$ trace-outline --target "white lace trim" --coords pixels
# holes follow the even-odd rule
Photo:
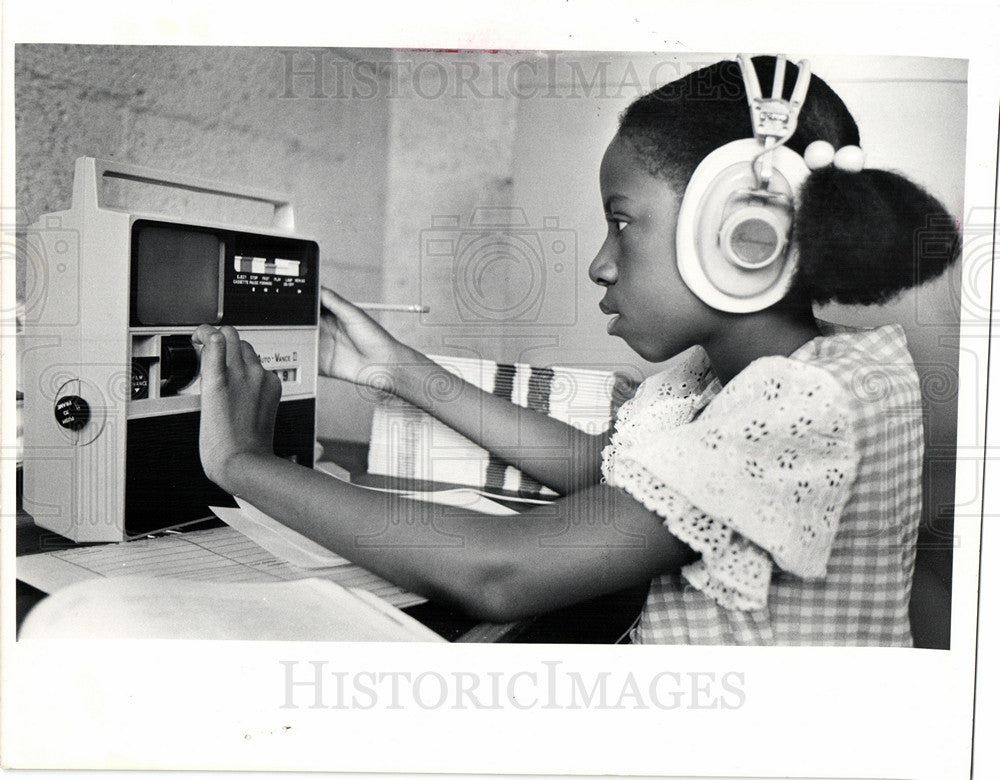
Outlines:
[[[708,364],[704,355],[690,352],[676,358],[665,371],[647,380],[621,411],[610,443],[603,453],[602,472],[607,483],[624,489],[649,509],[664,517],[668,530],[701,554],[701,559],[683,570],[686,580],[728,609],[757,609],[765,606],[773,562],[785,570],[802,577],[823,577],[840,516],[855,478],[857,457],[848,415],[851,399],[835,379],[819,367],[784,357],[759,359],[721,390],[704,368]],[[694,380],[677,382],[679,376]]]
[[[669,361],[661,371],[642,382],[632,398],[623,403],[616,416],[613,434],[603,453],[602,473],[606,482],[614,481],[609,475],[620,453],[630,450],[646,435],[678,426],[690,422],[710,398],[720,387],[712,372],[707,356],[700,347],[693,347]]]
[[[618,473],[622,488],[650,510],[664,518],[664,524],[671,533],[701,555],[700,559],[684,567],[681,573],[690,584],[715,600],[726,609],[751,610],[763,608],[766,604],[772,569],[771,559],[763,550],[749,542],[720,521],[704,513],[668,489],[644,469],[636,472]]]

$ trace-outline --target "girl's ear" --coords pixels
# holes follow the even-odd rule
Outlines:
[[[685,191],[678,215],[676,254],[679,272],[690,289],[707,304],[722,311],[742,313],[762,310],[782,299],[791,285],[796,269],[796,255],[790,242],[796,194],[810,172],[801,156],[782,145],[770,152],[772,173],[766,190],[761,189],[754,166],[763,146],[755,139],[744,139],[724,145],[707,156],[696,169]]]

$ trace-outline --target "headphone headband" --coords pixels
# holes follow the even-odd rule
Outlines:
[[[798,115],[805,98],[811,78],[811,68],[808,60],[802,60],[797,64],[798,73],[792,93],[788,100],[782,99],[787,59],[783,54],[776,57],[775,70],[770,98],[764,98],[755,68],[749,55],[741,54],[737,58],[743,77],[751,118],[751,124],[754,136],[764,147],[752,163],[760,188],[767,190],[772,170],[772,150],[786,143],[794,134],[797,127]],[[756,164],[759,157],[762,167],[757,171]]]
[[[689,182],[677,217],[677,263],[682,279],[693,292],[712,307],[723,311],[744,313],[758,311],[778,302],[788,292],[798,261],[790,240],[797,192],[810,171],[801,156],[784,145],[795,133],[799,114],[809,86],[811,70],[807,61],[798,62],[798,75],[790,99],[782,98],[787,61],[783,54],[777,58],[770,97],[763,96],[755,68],[747,55],[737,57],[744,78],[754,137],[728,143],[708,155],[698,166]]]

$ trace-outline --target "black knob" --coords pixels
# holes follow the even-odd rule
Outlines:
[[[181,389],[192,383],[199,373],[199,359],[189,335],[171,335],[162,337],[161,346],[161,360],[160,393],[161,397],[174,395]]]
[[[86,425],[90,418],[90,408],[85,399],[79,396],[70,395],[59,398],[56,402],[54,411],[57,423],[68,430],[79,431]]]

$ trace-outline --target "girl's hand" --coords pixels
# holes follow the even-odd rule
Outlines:
[[[395,370],[406,361],[406,347],[398,341],[360,309],[327,288],[321,288],[322,311],[320,325],[319,372],[323,375],[377,388],[381,390],[392,390]]]
[[[199,445],[201,461],[206,474],[212,481],[230,492],[232,470],[239,459],[245,456],[272,456],[275,417],[281,393],[281,382],[272,372],[265,370],[252,346],[240,340],[236,330],[228,325],[218,329],[208,325],[201,325],[192,336],[193,343],[201,346],[201,411]]]

